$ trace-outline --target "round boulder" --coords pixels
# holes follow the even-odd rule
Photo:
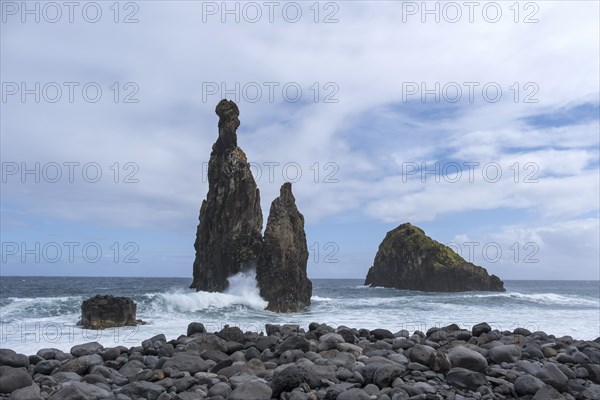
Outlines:
[[[10,349],[0,349],[0,365],[4,365],[14,367],[16,368],[21,367],[28,367],[30,363],[29,358],[25,355],[17,353]]]
[[[8,366],[0,366],[0,393],[10,393],[18,389],[30,386],[33,382],[31,377],[24,369],[16,368]]]
[[[531,375],[522,375],[516,379],[514,383],[514,387],[516,391],[519,395],[532,395],[536,394],[538,390],[542,388],[546,384],[539,379]]]
[[[476,351],[463,346],[459,346],[454,348],[449,352],[449,357],[452,368],[456,367],[465,368],[473,371],[480,372],[485,372],[486,368],[488,367],[488,363],[483,355]]]
[[[229,394],[228,400],[245,400],[249,399],[258,400],[271,400],[273,392],[271,388],[265,383],[259,380],[251,380],[238,385],[234,391]]]
[[[463,389],[467,389],[475,391],[481,386],[487,384],[487,380],[485,376],[481,373],[462,368],[452,368],[448,373],[446,377],[446,382],[458,388]]]
[[[512,363],[518,361],[521,357],[521,350],[519,346],[515,345],[499,345],[489,350],[489,356],[495,363],[499,364],[503,362]]]
[[[409,357],[411,361],[427,366],[431,368],[433,365],[435,358],[436,350],[429,346],[419,344],[415,344],[410,350]]]
[[[487,333],[491,331],[491,329],[490,325],[484,322],[474,325],[472,328],[472,336],[478,337],[483,334]]]

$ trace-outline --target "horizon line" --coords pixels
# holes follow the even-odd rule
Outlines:
[[[6,275],[0,274],[0,279],[5,277],[18,278],[120,278],[153,279],[188,279],[193,280],[193,277],[177,276],[96,276],[66,275]],[[559,282],[564,281],[583,282],[587,281],[600,282],[600,279],[506,279],[503,281],[540,281],[553,282],[551,281]],[[330,278],[326,277],[318,278],[310,278],[308,279],[317,280],[363,280],[366,278]]]

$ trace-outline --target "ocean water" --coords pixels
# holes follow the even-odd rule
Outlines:
[[[263,310],[267,303],[260,298],[253,274],[241,274],[230,278],[230,289],[225,293],[195,292],[189,289],[190,279],[174,278],[0,277],[0,347],[13,349],[26,354],[33,354],[43,347],[53,347],[68,351],[73,345],[89,341],[98,341],[105,346],[133,346],[154,335],[164,333],[169,340],[186,333],[187,325],[193,321],[203,322],[208,331],[220,330],[225,324],[239,326],[242,330],[263,331],[266,323],[295,323],[306,328],[310,322],[326,323],[333,326],[344,325],[359,328],[387,328],[394,332],[403,329],[425,331],[432,327],[455,323],[467,329],[474,324],[485,321],[497,329],[512,330],[516,327],[525,327],[532,331],[541,330],[557,336],[569,335],[577,339],[594,339],[600,336],[600,283],[596,281],[505,281],[506,293],[473,292],[463,293],[428,293],[365,287],[362,280],[313,280],[313,294],[311,307],[302,313],[278,314]],[[76,326],[82,301],[97,294],[108,294],[131,297],[137,304],[137,317],[146,321],[149,325],[109,329],[102,331],[85,330]]]

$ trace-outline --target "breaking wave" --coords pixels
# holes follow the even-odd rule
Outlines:
[[[224,293],[179,291],[164,293],[159,293],[151,296],[153,300],[158,301],[158,306],[169,312],[192,312],[217,308],[226,308],[234,306],[243,306],[254,309],[261,310],[267,306],[267,302],[260,297],[258,288],[256,282],[254,271],[249,271],[236,274],[228,279],[229,283],[229,287]]]

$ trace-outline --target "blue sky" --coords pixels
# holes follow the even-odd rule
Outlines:
[[[438,241],[460,247],[461,255],[505,279],[599,279],[599,191],[599,31],[597,2],[536,2],[535,23],[522,23],[532,9],[521,10],[516,24],[514,11],[502,5],[502,18],[493,24],[477,12],[472,23],[464,18],[452,24],[443,14],[439,21],[405,14],[407,2],[321,2],[317,17],[309,3],[299,3],[303,16],[294,24],[275,12],[273,21],[248,22],[249,15],[221,17],[220,2],[139,1],[115,14],[109,3],[99,3],[103,16],[92,24],[77,9],[69,23],[66,9],[58,23],[49,22],[52,10],[40,8],[40,22],[20,9],[22,3],[3,2],[1,32],[2,117],[1,122],[2,191],[1,195],[2,275],[169,276],[191,277],[198,210],[208,188],[202,172],[217,134],[215,107],[220,97],[237,98],[241,114],[237,140],[255,167],[265,222],[270,203],[286,178],[294,180],[293,189],[306,220],[310,278],[364,278],[385,232],[408,220]],[[40,183],[21,170],[39,167]],[[300,87],[303,97],[294,103],[294,89]],[[323,23],[326,15],[335,16],[337,23]],[[263,95],[254,102],[256,86]],[[217,15],[208,12],[215,3]],[[102,94],[94,103],[97,87]]]

